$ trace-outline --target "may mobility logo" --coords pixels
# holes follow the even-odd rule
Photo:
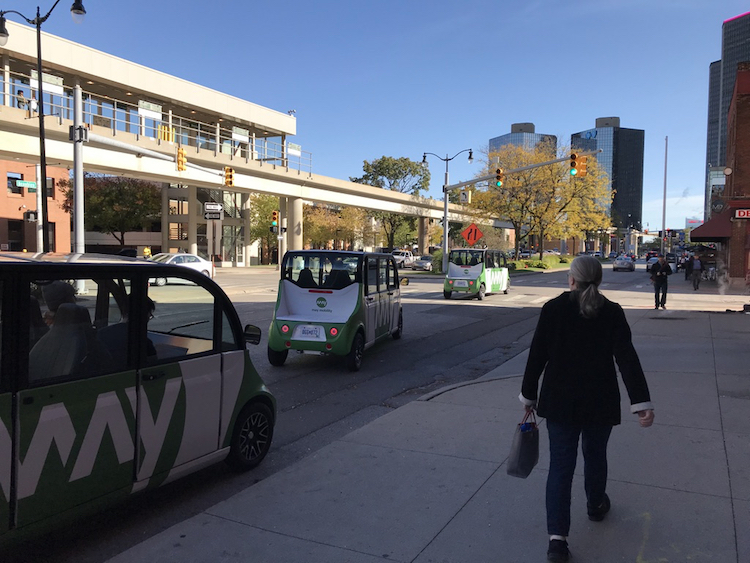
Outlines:
[[[314,309],[314,311],[319,312],[328,312],[328,313],[332,312],[332,309],[328,308],[327,309],[328,304],[327,299],[321,296],[317,298],[316,303],[317,309]]]

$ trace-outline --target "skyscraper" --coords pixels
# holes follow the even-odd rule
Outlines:
[[[571,139],[571,147],[577,150],[586,151],[603,150],[596,157],[599,168],[605,172],[609,179],[610,189],[615,191],[611,209],[612,225],[621,228],[631,227],[641,231],[643,191],[643,171],[645,130],[621,128],[619,116],[607,118],[596,118],[596,128],[572,134]]]
[[[489,140],[489,151],[494,152],[506,145],[520,146],[528,150],[533,150],[539,143],[548,143],[551,148],[555,149],[557,144],[557,137],[553,135],[535,133],[535,125],[532,123],[517,123],[511,125],[511,132]]]
[[[726,163],[726,143],[728,110],[734,87],[738,63],[750,60],[750,11],[724,21],[722,27],[722,42],[721,59],[710,64],[709,71],[709,85],[706,164],[707,181],[705,198],[706,218],[710,216],[710,205],[712,185],[710,172],[712,168],[721,171]]]

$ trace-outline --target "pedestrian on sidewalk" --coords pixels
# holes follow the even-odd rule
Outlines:
[[[642,428],[653,424],[654,415],[647,383],[637,354],[632,343],[630,329],[621,305],[605,299],[598,289],[602,279],[602,264],[593,256],[578,256],[571,264],[569,275],[570,290],[551,300],[543,306],[532,342],[519,398],[528,412],[536,408],[540,417],[546,418],[550,445],[550,464],[546,487],[547,530],[550,536],[547,555],[549,561],[568,561],[570,556],[567,541],[570,525],[570,508],[572,483],[577,457],[579,437],[581,437],[584,460],[584,477],[588,516],[591,521],[602,521],[610,508],[610,499],[606,493],[607,475],[607,444],[613,426],[621,423],[620,396],[614,360],[616,360],[631,403],[631,412],[637,413]],[[586,343],[586,353],[574,354],[570,352],[580,349],[581,343]],[[541,392],[537,389],[543,372]]]
[[[694,291],[698,291],[699,287],[705,267],[702,262],[699,256],[697,254],[694,258],[692,271],[691,276]]]
[[[685,278],[686,282],[691,280],[691,276],[693,269],[694,260],[694,256],[690,256],[687,262],[686,261],[685,272]]]
[[[651,266],[651,280],[654,286],[655,296],[655,309],[659,309],[660,305],[662,309],[666,309],[666,300],[668,289],[668,276],[672,274],[671,266],[667,263],[663,254],[658,254],[658,262],[657,262]]]

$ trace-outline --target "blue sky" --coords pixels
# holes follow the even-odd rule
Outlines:
[[[56,9],[42,30],[279,111],[296,110],[298,135],[292,140],[312,154],[314,173],[344,179],[362,174],[362,163],[385,155],[420,160],[425,151],[449,157],[466,148],[482,151],[490,138],[509,132],[512,122],[534,122],[538,133],[556,134],[560,142],[569,142],[571,133],[594,127],[596,117],[620,116],[621,126],[646,130],[643,224],[654,230],[661,227],[664,178],[665,137],[669,137],[667,192],[667,228],[683,228],[685,217],[702,217],[709,63],[720,58],[722,21],[748,11],[748,2],[739,0],[530,0],[510,3],[496,0],[430,1],[402,0],[257,2],[218,0],[209,3],[173,0],[119,2],[83,0],[88,13],[83,24],[76,27],[67,13],[69,1]],[[450,183],[471,179],[481,168],[477,161],[470,166],[463,154],[450,163]],[[445,164],[428,156],[433,177],[429,195],[440,199]],[[34,16],[38,1],[16,0],[2,7]]]

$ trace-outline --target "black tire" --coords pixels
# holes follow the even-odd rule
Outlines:
[[[361,332],[358,331],[354,336],[350,352],[346,355],[347,366],[350,371],[358,371],[361,367],[364,350],[364,338]]]
[[[160,278],[156,278],[155,283],[156,285],[160,287],[165,286],[167,282],[167,278],[161,277]]]
[[[245,471],[253,468],[259,465],[269,451],[273,437],[274,423],[272,412],[270,408],[261,402],[254,402],[246,405],[242,410],[235,423],[231,440],[230,452],[226,459],[226,463],[236,470]]]
[[[484,284],[481,284],[479,289],[477,293],[477,297],[480,301],[484,300],[486,293],[486,288]]]
[[[399,316],[397,328],[392,334],[393,339],[396,340],[400,339],[402,335],[403,325],[403,316],[402,311],[400,311]]]
[[[278,367],[283,366],[288,356],[288,348],[280,352],[274,350],[270,347],[267,347],[267,353],[268,359],[271,365]]]
[[[444,291],[443,294],[445,299],[451,299],[452,292],[450,291]]]

